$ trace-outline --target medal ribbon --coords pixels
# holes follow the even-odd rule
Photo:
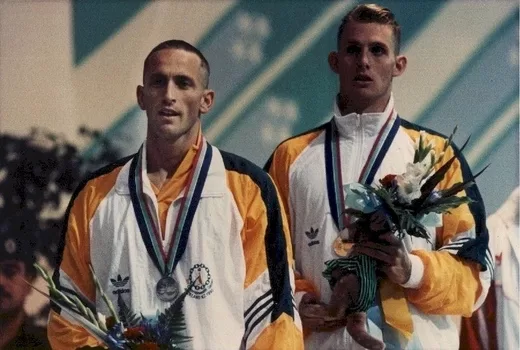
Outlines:
[[[325,158],[328,198],[332,216],[340,232],[348,225],[348,221],[347,216],[342,214],[345,208],[345,202],[341,169],[340,137],[337,126],[333,118],[326,127],[325,142]],[[362,169],[358,179],[358,183],[367,184],[372,183],[376,173],[380,166],[400,126],[400,120],[395,111],[392,107],[385,122],[378,134],[373,145],[366,162]]]
[[[341,160],[339,134],[336,124],[333,118],[327,127],[325,138],[325,153],[327,188],[330,208],[334,220],[340,232],[349,224],[349,218],[343,212],[345,205],[341,168]],[[381,306],[385,317],[385,322],[395,328],[407,339],[411,338],[413,331],[413,323],[404,293],[403,288],[386,280],[382,280],[380,287]],[[384,158],[396,135],[400,125],[400,119],[392,107],[388,116],[373,145],[366,162],[359,175],[358,182],[362,184],[371,184]]]
[[[201,197],[202,189],[206,180],[212,156],[212,149],[203,136],[201,137],[199,149],[196,154],[189,174],[173,231],[173,236],[166,252],[161,242],[159,222],[155,225],[150,207],[147,203],[143,188],[143,167],[142,162],[143,145],[131,162],[129,177],[129,186],[131,199],[140,231],[148,253],[152,260],[163,276],[170,276],[185,250],[191,226],[196,209]]]

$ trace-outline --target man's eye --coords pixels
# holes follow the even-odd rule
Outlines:
[[[386,49],[384,47],[377,45],[373,47],[372,46],[371,51],[372,53],[377,56],[382,55],[386,53]]]
[[[191,86],[192,85],[190,80],[186,78],[180,78],[176,80],[176,84],[180,87],[179,88],[185,89]]]
[[[360,51],[359,47],[358,47],[354,45],[350,45],[352,46],[347,46],[346,50],[347,54],[355,54],[359,52]]]
[[[161,77],[156,77],[151,79],[151,84],[154,86],[160,86],[164,85],[165,79]]]

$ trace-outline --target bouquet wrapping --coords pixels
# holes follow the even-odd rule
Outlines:
[[[109,316],[103,315],[96,312],[95,307],[86,301],[82,301],[76,296],[66,295],[57,288],[52,279],[41,266],[35,264],[37,271],[47,282],[49,290],[49,295],[33,287],[40,293],[46,296],[100,342],[101,346],[83,346],[78,349],[119,349],[123,350],[130,349],[181,349],[190,342],[190,337],[186,333],[185,317],[183,311],[184,300],[190,290],[191,286],[178,296],[164,312],[157,312],[156,318],[147,318],[136,314],[127,306],[122,297],[118,294],[117,310],[102,289],[91,266],[91,274],[98,291],[110,312]]]

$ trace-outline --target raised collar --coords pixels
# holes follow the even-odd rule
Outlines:
[[[218,150],[210,145],[208,146],[213,148],[213,155],[205,186],[203,188],[201,196],[206,197],[222,196],[226,189],[226,177],[225,168],[222,159]],[[130,165],[133,159],[132,157],[123,167],[119,175],[115,185],[116,193],[128,195],[130,194],[128,184]],[[156,196],[146,173],[146,168],[142,166],[141,170],[143,173],[143,189],[146,194],[155,200]],[[143,143],[143,160],[142,164],[146,164],[146,142]],[[184,191],[182,191],[175,199],[182,198],[184,194]],[[193,151],[199,146],[193,145],[191,151]],[[135,153],[134,157],[138,155]]]
[[[350,113],[346,115],[342,115],[337,104],[337,99],[335,96],[333,109],[334,113],[333,119],[338,129],[340,136],[345,138],[349,138],[361,131],[368,137],[375,136],[381,129],[391,113],[394,113],[393,119],[398,115],[394,111],[394,103],[393,94],[392,94],[384,111],[380,113],[364,113],[360,114],[354,113]]]

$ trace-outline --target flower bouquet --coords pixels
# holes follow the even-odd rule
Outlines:
[[[347,227],[355,242],[368,241],[383,242],[377,238],[386,232],[392,232],[401,240],[406,234],[431,241],[427,227],[436,227],[443,223],[440,215],[463,204],[472,202],[472,198],[456,195],[473,185],[475,180],[487,167],[467,181],[457,183],[446,189],[436,189],[437,185],[442,181],[455,160],[456,156],[452,157],[443,164],[445,153],[451,143],[457,127],[445,141],[441,153],[435,154],[434,145],[425,141],[425,133],[421,131],[416,142],[413,163],[407,164],[405,174],[390,174],[383,177],[376,186],[354,183],[347,185],[344,213],[354,219]],[[338,304],[338,298],[344,298],[340,302],[347,315],[354,315],[359,319],[360,313],[366,321],[365,313],[375,300],[377,288],[376,260],[364,255],[352,255],[325,262],[326,268],[323,274],[333,290],[341,280],[340,286],[334,292],[331,304]],[[354,339],[364,339],[369,344],[374,345],[374,339],[367,334],[365,328],[358,322],[356,328],[347,329]],[[469,138],[461,148],[461,152],[468,143]],[[379,347],[376,341],[375,348]]]
[[[185,298],[191,288],[191,285],[173,301],[171,305],[162,313],[157,312],[157,318],[149,319],[134,313],[125,303],[119,294],[117,304],[119,312],[116,312],[114,306],[103,291],[91,266],[90,270],[97,289],[110,312],[108,317],[95,312],[94,306],[81,301],[77,296],[68,296],[57,289],[52,279],[43,268],[35,264],[37,271],[48,284],[49,295],[32,286],[36,290],[47,297],[64,310],[103,345],[94,347],[84,346],[79,349],[153,349],[180,349],[192,339],[186,335],[185,319],[182,307]]]
[[[451,143],[457,127],[445,142],[441,154],[436,154],[431,143],[427,144],[424,139],[424,131],[420,132],[419,137],[415,144],[414,162],[407,164],[405,173],[399,175],[389,174],[379,180],[380,184],[374,187],[357,183],[347,185],[346,206],[345,213],[359,219],[352,224],[352,228],[367,228],[371,214],[381,209],[386,214],[388,227],[397,234],[400,239],[406,234],[428,240],[430,239],[426,226],[439,226],[441,222],[438,214],[442,214],[463,204],[472,202],[471,198],[464,196],[457,196],[458,193],[473,185],[475,180],[487,167],[481,171],[468,181],[456,183],[449,188],[441,190],[436,189],[437,185],[441,182],[457,157],[452,157],[435,171],[435,167],[442,163],[446,150]],[[461,152],[468,143],[469,137],[461,148]]]

